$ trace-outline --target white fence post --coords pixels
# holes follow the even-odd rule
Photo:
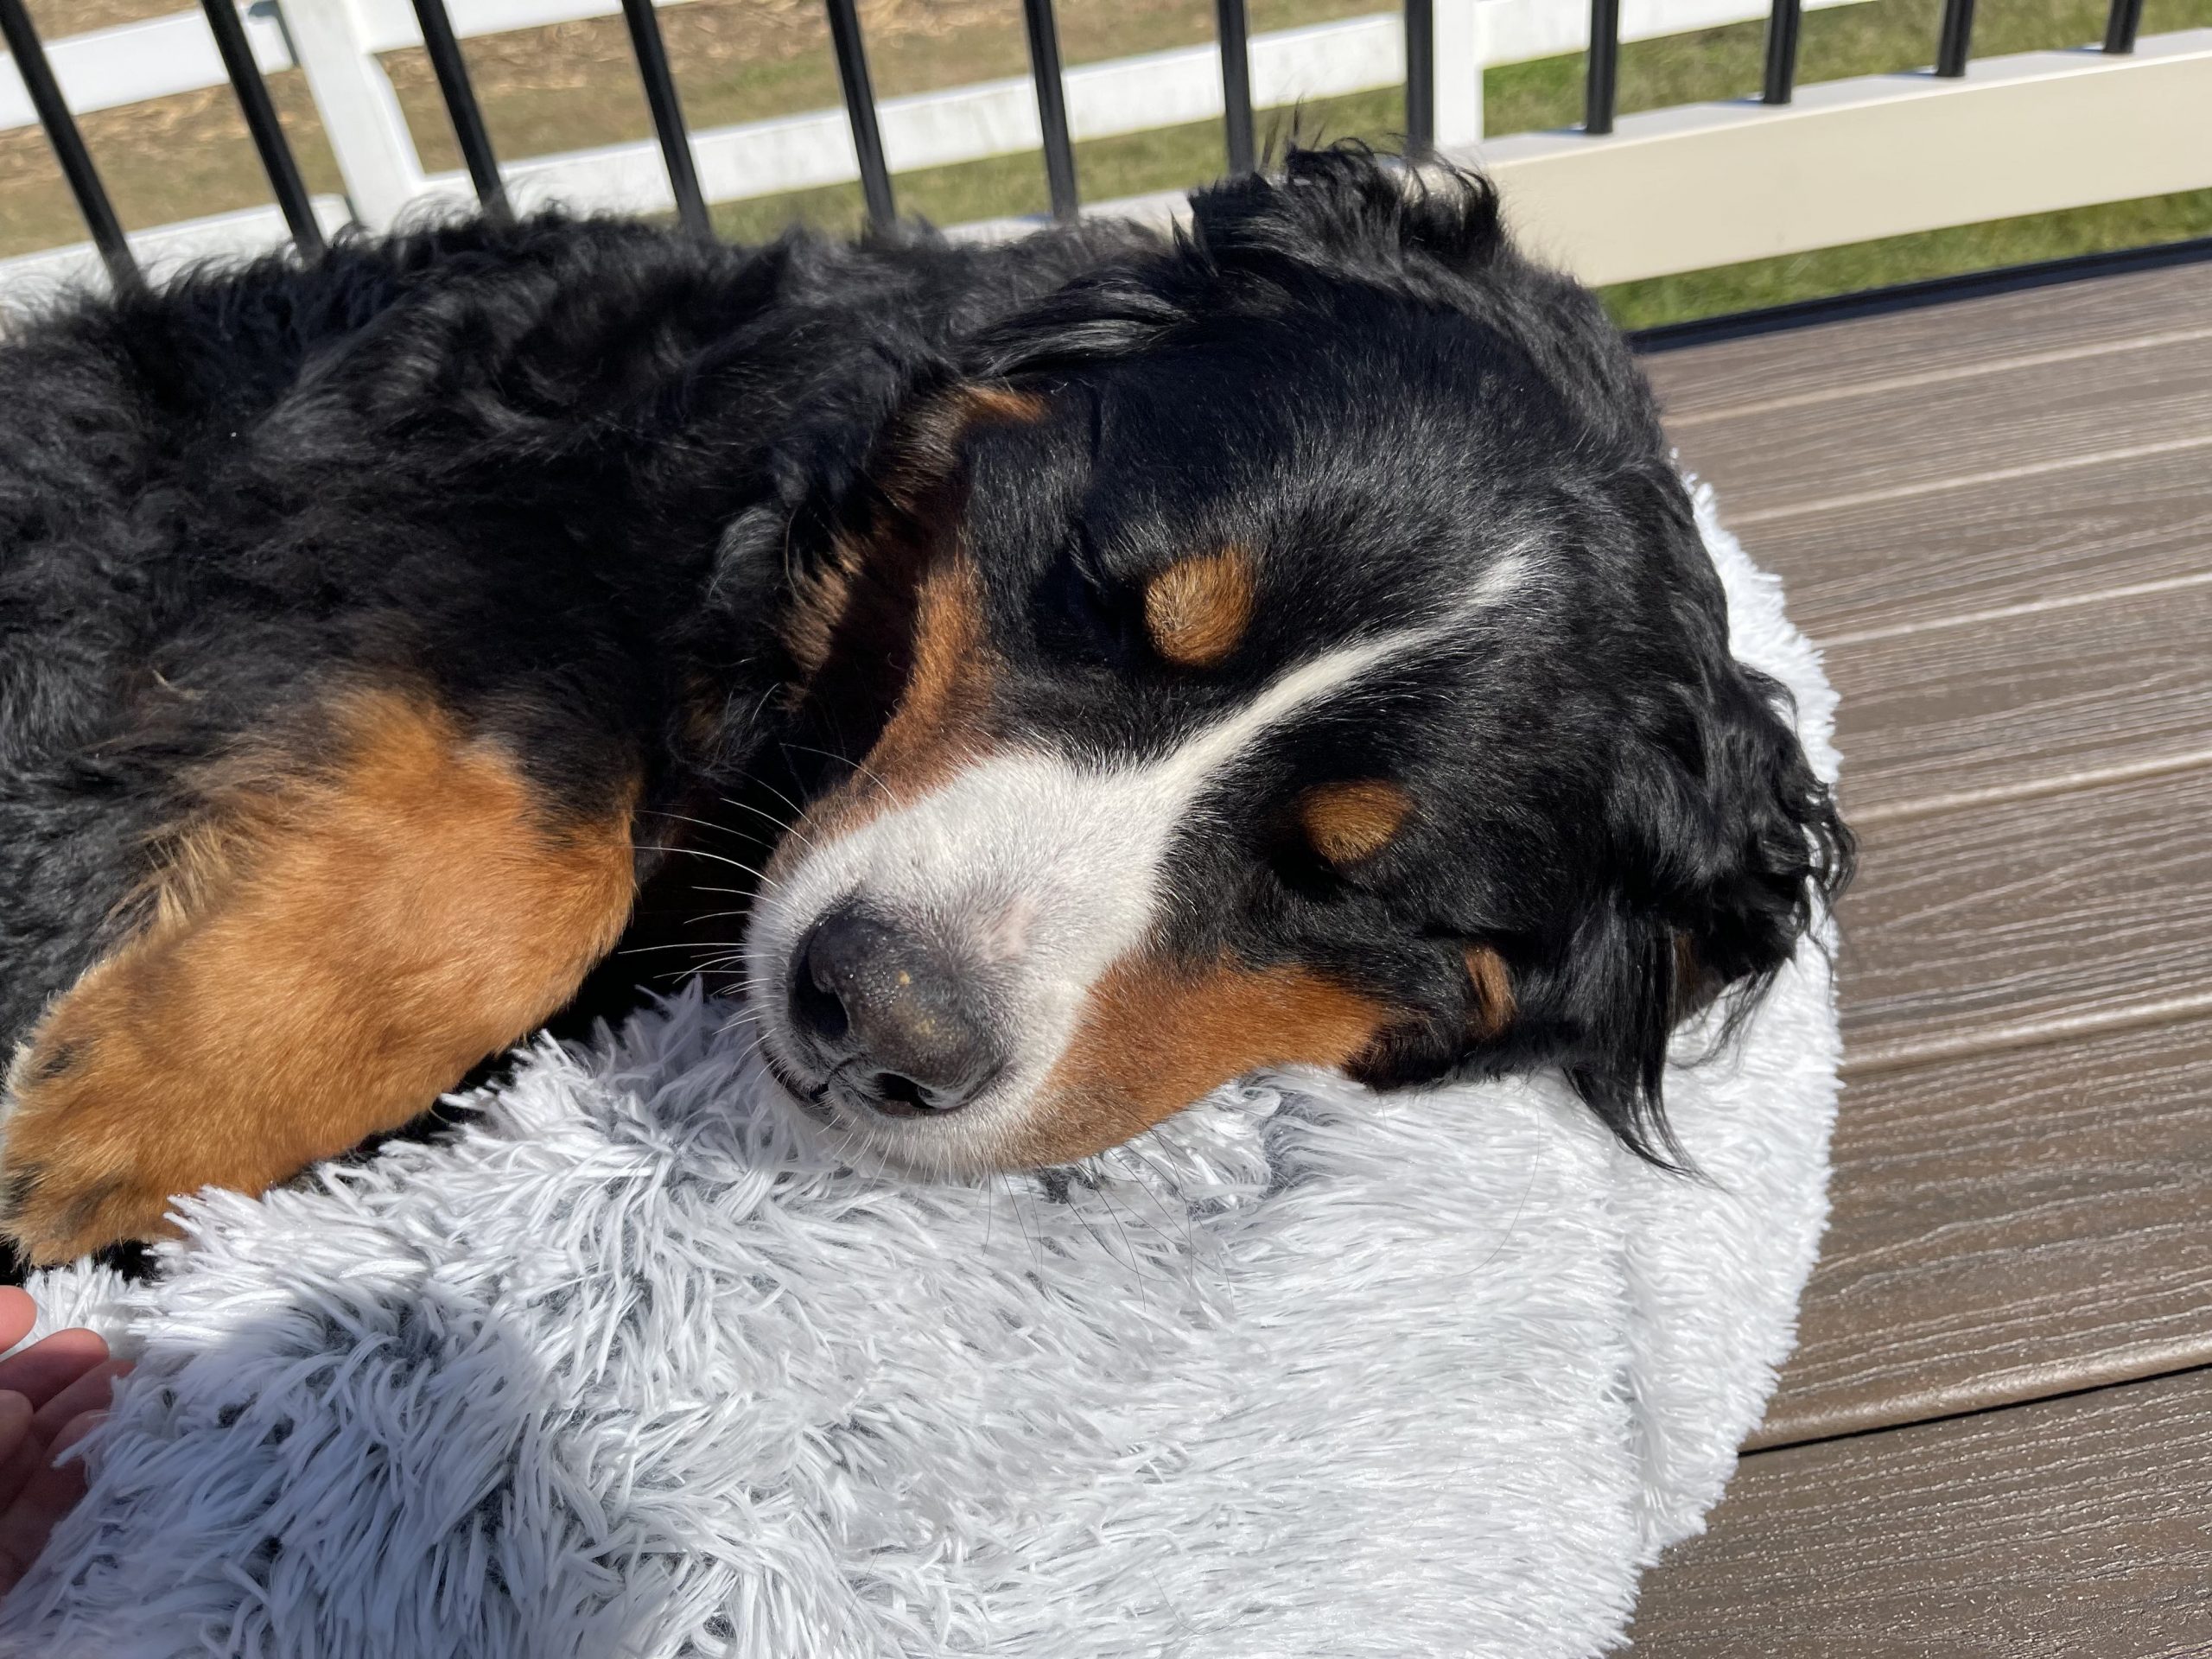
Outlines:
[[[1434,0],[1434,142],[1440,149],[1475,143],[1484,137],[1483,75],[1486,57],[1485,0]]]
[[[372,229],[387,228],[407,204],[423,192],[427,180],[397,95],[381,64],[369,50],[353,0],[282,0],[282,14],[296,56],[307,78],[357,219]]]

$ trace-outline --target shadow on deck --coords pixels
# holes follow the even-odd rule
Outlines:
[[[1840,695],[1845,805],[1865,837],[1864,875],[1847,905],[1842,987],[1847,1055],[1830,1234],[1803,1307],[1801,1347],[1711,1530],[1649,1574],[1633,1651],[1651,1656],[2061,1655],[2077,1659],[2212,1654],[2212,255],[1669,349],[1647,359],[1687,467],[1716,485],[1726,520],[1787,584],[1793,618],[1821,644]]]

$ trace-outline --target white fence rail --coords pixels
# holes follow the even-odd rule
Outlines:
[[[48,58],[70,107],[79,114],[224,84],[226,77],[204,15],[194,10],[46,41]],[[256,59],[265,73],[289,67],[293,60],[272,10],[256,6],[243,14]],[[29,94],[10,57],[0,52],[0,130],[37,124]]]
[[[1890,73],[1801,86],[1791,104],[1773,108],[1749,99],[1678,106],[1619,118],[1611,136],[1593,139],[1574,131],[1518,134],[1442,149],[1445,158],[1479,168],[1497,184],[1516,232],[1539,254],[1593,284],[1627,281],[1965,224],[2212,188],[2212,29],[2142,38],[2133,54],[2112,57],[2091,49],[2038,52],[1972,61],[1963,79]],[[1185,211],[1181,195],[1166,194],[1085,204],[1085,213],[1169,223]],[[959,227],[960,234],[995,238],[1020,232],[1028,221],[1009,219]]]
[[[1882,75],[1801,86],[1792,104],[1773,108],[1751,103],[1693,105],[1620,118],[1611,137],[1590,146],[1558,134],[1517,135],[1483,145],[1478,158],[1497,178],[1516,228],[1541,251],[1592,283],[1627,280],[1977,222],[2212,187],[2212,29],[2144,38],[2131,56],[2109,56],[2094,50],[2037,52],[1972,61],[1963,79]]]
[[[1793,105],[1715,104],[1624,118],[1611,137],[1544,133],[1486,139],[1480,99],[1483,67],[1581,50],[1589,20],[1582,0],[1437,0],[1436,142],[1445,154],[1478,162],[1497,175],[1516,219],[1564,262],[1593,281],[1624,279],[1974,219],[2212,185],[2212,31],[2145,40],[2133,57],[2062,52],[1978,61],[1963,80],[1891,75],[1802,88]],[[321,112],[346,191],[315,202],[324,225],[387,225],[413,201],[470,195],[464,174],[426,172],[379,54],[421,42],[409,0],[254,1],[241,10],[264,72],[301,67]],[[66,99],[80,113],[225,83],[205,17],[188,12],[49,41],[48,54]],[[859,171],[842,107],[699,130],[690,136],[705,196],[721,202],[852,180]],[[1014,78],[880,101],[878,111],[890,168],[904,171],[1036,149],[1042,137],[1032,84]],[[1079,141],[1213,118],[1224,111],[1218,53],[1206,45],[1078,66],[1065,76],[1070,128]],[[1263,109],[1398,84],[1406,72],[1402,19],[1395,11],[1253,36],[1249,54],[1254,103]],[[510,195],[521,206],[559,200],[585,209],[664,210],[673,200],[658,149],[644,141],[505,162]],[[271,206],[132,233],[132,249],[149,266],[280,243],[284,225]],[[474,36],[619,12],[618,0],[449,0],[457,33]],[[1622,38],[1634,41],[1764,16],[1765,0],[1623,0]],[[0,262],[0,298],[97,272],[88,244]],[[0,130],[35,123],[21,78],[0,54]],[[1085,211],[1171,212],[1175,197],[1095,205]]]
[[[468,197],[465,174],[426,171],[379,54],[422,41],[409,0],[255,0],[242,11],[264,72],[303,67],[346,187],[346,200],[319,200],[318,214],[333,226],[352,219],[377,228],[424,197]],[[1439,0],[1439,61],[1455,67],[1439,90],[1436,135],[1440,144],[1466,143],[1482,137],[1482,68],[1575,51],[1587,44],[1587,10],[1580,0]],[[225,84],[206,19],[190,12],[48,41],[48,53],[68,103],[81,112]],[[692,132],[702,188],[709,201],[735,200],[857,179],[858,165],[845,112],[837,107]],[[1211,44],[1077,66],[1065,74],[1071,132],[1080,142],[1211,118],[1224,111],[1218,54]],[[1020,77],[879,101],[878,112],[890,166],[906,171],[1033,150],[1042,142],[1033,90]],[[1254,103],[1263,109],[1396,85],[1406,72],[1402,18],[1394,11],[1253,36],[1249,46]],[[501,168],[518,205],[563,201],[580,208],[652,212],[673,203],[664,168],[654,143],[641,140],[556,155],[507,159]],[[132,248],[150,267],[280,242],[283,224],[271,207],[132,233]],[[467,37],[619,13],[617,0],[449,0],[456,33]],[[1764,0],[1624,0],[1623,39],[1644,39],[1764,16]],[[0,262],[0,294],[91,272],[97,263],[87,244]],[[0,54],[0,130],[35,124],[29,100],[5,54]],[[1815,7],[1853,3],[1854,0],[1808,0]]]

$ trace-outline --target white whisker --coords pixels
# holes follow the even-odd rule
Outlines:
[[[787,823],[766,810],[746,802],[728,797],[722,797],[723,804],[744,810],[752,812],[768,823],[776,826],[784,833],[795,836],[811,849],[817,845],[805,833],[797,822]]]
[[[738,860],[702,849],[669,845],[636,843],[639,849],[676,855],[683,855],[713,860],[735,868],[764,881],[770,880],[764,872]]]
[[[888,792],[891,787],[887,780],[867,766],[864,761],[808,745],[794,743],[787,741],[782,746],[787,749],[797,749],[804,753],[810,753],[847,765],[855,772],[867,777]]]

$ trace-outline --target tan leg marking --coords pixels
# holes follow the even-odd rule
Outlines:
[[[1297,1064],[1340,1068],[1370,1043],[1393,1016],[1391,1009],[1298,966],[1253,968],[1226,958],[1209,968],[1186,969],[1142,959],[1128,960],[1109,969],[1093,990],[1083,1023],[1039,1092],[1040,1114],[1013,1153],[1016,1161],[1034,1165],[1062,1163],[1120,1143],[1183,1109],[1223,1083],[1263,1066]]]
[[[116,1239],[156,1236],[169,1196],[212,1184],[253,1193],[422,1112],[478,1061],[523,1036],[558,1008],[620,934],[633,898],[630,808],[584,823],[552,823],[506,753],[461,737],[444,714],[424,699],[379,692],[353,698],[340,712],[337,764],[313,774],[232,786],[182,840],[156,880],[149,920],[130,942],[90,970],[52,1007],[11,1071],[0,1162],[6,1227],[36,1262],[63,1262]]]

